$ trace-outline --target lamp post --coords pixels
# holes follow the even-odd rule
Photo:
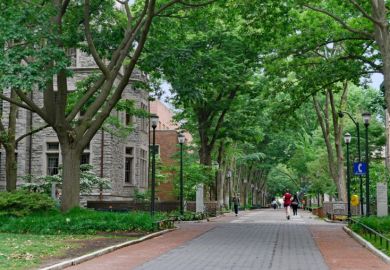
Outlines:
[[[152,147],[152,174],[151,193],[151,215],[154,216],[155,210],[155,194],[156,174],[156,163],[155,158],[156,152],[155,135],[155,131],[158,124],[159,118],[156,114],[152,114],[150,118],[151,120],[151,125],[153,130]]]
[[[371,114],[368,112],[364,112],[362,115],[365,127],[365,139],[366,143],[365,148],[366,170],[366,216],[368,216],[370,215],[370,211],[369,192],[369,156],[368,137],[368,128],[371,117]]]
[[[347,145],[347,196],[348,214],[348,219],[351,218],[351,212],[350,195],[350,172],[349,155],[349,145],[351,141],[351,135],[348,133],[347,132],[344,136],[344,140],[346,145]]]
[[[231,183],[232,171],[230,170],[227,171],[228,186],[229,188],[228,187],[229,193],[229,211],[231,208]]]
[[[359,124],[351,115],[351,114],[345,111],[340,111],[338,114],[338,115],[341,119],[344,115],[345,114],[349,116],[349,117],[355,125],[356,126],[357,138],[357,142],[358,158],[358,162],[361,162],[361,154],[360,135],[360,129]],[[359,175],[359,179],[360,197],[360,208],[361,214],[362,216],[364,211],[363,206],[363,184],[362,175]]]
[[[183,145],[185,142],[185,137],[183,133],[179,133],[178,136],[178,141],[180,145],[180,214],[183,215],[184,215],[184,196],[183,172]]]

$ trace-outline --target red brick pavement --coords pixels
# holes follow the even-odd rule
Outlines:
[[[197,237],[212,229],[219,224],[217,222],[223,222],[232,219],[232,217],[229,216],[225,217],[219,217],[211,222],[197,223],[192,223],[181,224],[179,229],[152,239],[133,245],[115,251],[96,258],[78,265],[66,268],[68,270],[129,270],[143,264],[148,261],[160,256],[165,253],[183,244],[188,241]]]
[[[342,226],[317,225],[309,226],[312,233],[313,237],[323,256],[325,261],[331,270],[368,270],[372,269],[379,270],[389,270],[390,266],[384,262],[378,257],[362,246],[355,240],[350,237],[347,233],[343,231]]]

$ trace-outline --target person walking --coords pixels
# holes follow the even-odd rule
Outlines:
[[[234,211],[236,216],[238,215],[239,201],[239,197],[238,199],[237,195],[234,195],[232,201],[233,201]]]
[[[290,208],[292,195],[289,193],[289,189],[288,191],[287,189],[283,197],[284,205],[284,207],[286,211],[286,217],[288,221],[290,218]]]
[[[299,200],[297,195],[294,195],[292,200],[291,202],[291,206],[293,210],[293,214],[294,216],[297,215],[297,212],[299,204]]]
[[[275,210],[276,210],[277,206],[277,202],[275,197],[273,197],[271,203],[272,208]]]

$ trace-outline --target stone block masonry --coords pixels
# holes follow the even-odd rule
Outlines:
[[[132,117],[130,123],[134,128],[133,132],[125,138],[120,138],[107,132],[98,131],[91,141],[89,146],[84,151],[84,159],[94,167],[95,173],[111,180],[112,184],[112,190],[104,191],[105,199],[116,198],[132,199],[135,189],[142,191],[146,190],[148,185],[147,171],[148,165],[149,139],[149,126],[148,119]],[[27,137],[20,142],[17,149],[18,185],[23,183],[22,176],[30,174],[37,176],[49,175],[49,157],[56,159],[58,156],[58,165],[62,163],[61,148],[54,145],[59,142],[56,134],[50,127],[38,133]],[[70,53],[73,72],[73,76],[68,79],[68,89],[73,92],[76,88],[76,84],[98,70],[92,58],[79,50],[75,50]],[[24,109],[19,109],[17,121],[17,137],[26,133],[31,129],[31,121],[33,128],[37,128],[45,124],[39,116]],[[121,98],[134,100],[136,107],[149,110],[148,92],[136,89],[130,84],[126,88]],[[5,189],[5,150],[0,148],[0,190]],[[43,92],[35,91],[30,94],[38,105],[43,106]],[[2,100],[3,122],[7,126],[9,108],[9,104]],[[113,111],[112,115],[118,117],[125,126],[127,117],[124,112]],[[133,75],[139,79],[146,79],[139,70],[135,70]],[[125,176],[126,170],[130,177],[131,181],[125,183]],[[131,157],[132,161],[126,167],[126,157]],[[133,150],[131,155],[126,154],[126,148]],[[95,195],[100,193],[97,189]]]

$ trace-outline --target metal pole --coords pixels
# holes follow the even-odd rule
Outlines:
[[[153,144],[152,163],[152,177],[151,196],[151,215],[154,216],[155,210],[155,173],[156,175],[155,169],[156,171],[155,164],[155,156],[156,152],[155,141],[155,131],[156,127],[152,127],[153,129]]]
[[[370,189],[369,180],[369,156],[368,137],[368,124],[365,124],[365,133],[366,147],[365,152],[366,158],[365,156],[366,162],[366,216],[369,216],[370,214],[370,209],[369,192],[370,192],[369,187]]]
[[[348,214],[348,219],[352,218],[351,217],[351,213],[350,196],[350,171],[349,154],[349,143],[347,143],[347,196]]]
[[[361,214],[362,216],[364,211],[363,206],[363,184],[362,175],[359,175],[359,179],[360,193],[360,208]],[[358,152],[358,161],[361,162],[361,154],[360,137],[360,132],[359,123],[356,123],[357,134]]]
[[[184,197],[183,184],[183,143],[180,143],[180,150],[181,154],[180,163],[180,214],[183,215],[184,215],[184,202],[183,195]]]

